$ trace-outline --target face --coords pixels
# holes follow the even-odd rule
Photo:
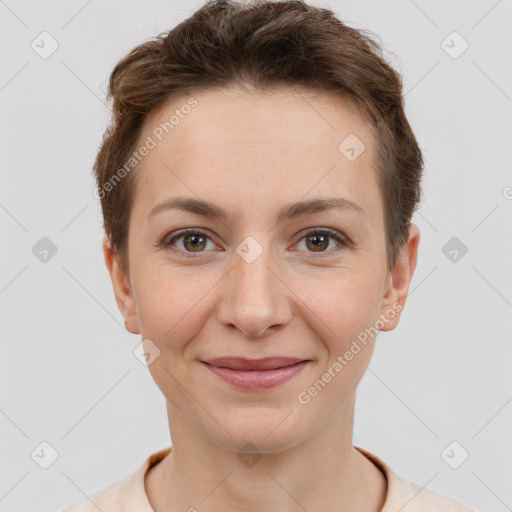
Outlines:
[[[369,126],[345,99],[301,89],[285,89],[277,93],[240,93],[230,90],[192,94],[198,104],[158,141],[153,132],[189,99],[171,101],[146,119],[140,141],[150,136],[157,142],[139,165],[129,229],[129,273],[122,272],[106,238],[103,249],[119,307],[130,332],[141,334],[150,359],[149,370],[167,400],[170,421],[186,423],[188,428],[220,445],[237,450],[249,440],[265,453],[295,445],[351,415],[356,388],[370,361],[377,330],[392,330],[398,322],[416,262],[419,233],[415,225],[392,271],[387,269],[383,202],[375,170],[375,149]],[[216,371],[204,362],[227,357],[251,358],[288,357],[307,362],[286,369],[258,372]]]

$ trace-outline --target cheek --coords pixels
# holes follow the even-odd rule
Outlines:
[[[187,381],[188,359],[194,356],[187,348],[195,346],[189,343],[198,337],[204,327],[204,323],[211,313],[208,290],[215,284],[215,280],[209,283],[208,279],[200,279],[196,276],[192,277],[191,273],[171,271],[170,266],[161,265],[134,278],[137,315],[138,315],[142,338],[150,341],[157,347],[159,354],[148,367],[153,379],[166,398],[174,397],[171,401],[175,403],[180,401],[179,397],[183,395],[181,384]]]
[[[353,268],[346,268],[329,272],[324,280],[317,275],[310,278],[303,278],[297,281],[296,293],[305,303],[313,315],[317,317],[325,327],[328,339],[332,349],[336,348],[343,349],[345,344],[355,337],[368,326],[373,325],[378,316],[378,307],[379,303],[377,294],[378,284],[370,266],[362,271]]]
[[[215,285],[216,279],[206,273],[199,275],[197,269],[182,269],[178,272],[169,265],[160,265],[143,271],[134,279],[136,291],[136,305],[142,336],[151,339],[159,346],[160,350],[171,351],[176,351],[181,348],[200,331],[207,316],[208,298],[209,292]]]
[[[331,279],[322,286],[309,287],[307,283],[302,285],[301,293],[308,297],[306,303],[311,310],[311,327],[319,336],[326,353],[313,379],[298,398],[300,404],[308,403],[312,414],[319,419],[320,423],[330,420],[354,393],[370,362],[375,344],[375,337],[378,331],[373,328],[378,317],[378,302],[376,298],[374,281],[370,275],[353,277],[339,274],[338,279]]]

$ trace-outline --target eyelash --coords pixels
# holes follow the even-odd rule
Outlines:
[[[312,254],[311,258],[316,259],[328,257],[332,256],[332,253],[345,248],[352,248],[353,244],[347,239],[334,230],[329,228],[311,228],[305,232],[299,242],[306,238],[316,234],[317,235],[328,236],[340,244],[337,248],[328,251],[316,254],[310,251],[308,251]],[[211,240],[207,232],[197,228],[189,228],[185,229],[168,241],[164,239],[161,244],[165,249],[169,249],[175,241],[185,237],[186,236],[192,234],[202,235]],[[203,251],[196,253],[178,250],[179,252],[187,257],[193,258],[200,257]]]

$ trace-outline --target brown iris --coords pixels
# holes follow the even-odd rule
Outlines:
[[[204,235],[198,233],[196,234],[188,234],[183,237],[183,243],[187,250],[190,250],[190,252],[198,252],[193,249],[203,250],[206,243],[207,237]],[[191,244],[187,244],[187,241],[191,241]]]
[[[320,252],[328,247],[330,237],[322,234],[316,234],[306,238],[306,243],[308,246],[308,248],[313,247],[313,251],[316,252]],[[313,240],[318,240],[311,243],[314,244],[310,247],[309,242]]]

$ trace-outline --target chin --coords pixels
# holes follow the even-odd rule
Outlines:
[[[216,437],[211,430],[210,435],[215,442],[223,447],[237,452],[252,453],[277,453],[290,448],[301,442],[307,436],[305,430],[305,422],[296,417],[296,412],[290,412],[291,408],[286,411],[266,408],[253,408],[230,414],[230,422],[222,422],[225,429],[215,426]]]

